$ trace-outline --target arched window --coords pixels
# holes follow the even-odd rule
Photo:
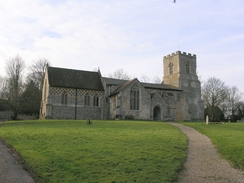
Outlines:
[[[136,84],[131,87],[130,96],[130,110],[139,110],[139,88]]]
[[[187,61],[186,68],[186,73],[190,73],[190,67],[188,62]]]
[[[169,66],[169,74],[173,74],[174,70],[174,66],[173,63],[170,63]]]
[[[87,93],[85,96],[85,101],[84,105],[86,106],[90,106],[90,97]]]
[[[67,104],[67,93],[68,92],[64,91],[61,96],[61,104]]]
[[[99,98],[96,94],[93,98],[93,106],[99,106]]]

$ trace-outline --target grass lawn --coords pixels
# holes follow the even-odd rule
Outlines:
[[[37,180],[44,183],[59,183],[63,182],[70,183],[78,183],[82,182],[89,183],[108,183],[131,182],[161,182],[171,182],[177,178],[177,173],[182,167],[186,159],[187,139],[185,135],[177,128],[166,123],[158,122],[126,121],[93,121],[92,125],[87,125],[85,121],[61,121],[48,120],[44,121],[28,121],[6,122],[0,126],[0,137],[14,148],[26,162],[31,169],[36,173]]]
[[[204,124],[206,123],[182,123],[185,125],[192,127],[201,133],[204,134],[210,138],[217,148],[219,153],[221,154],[223,158],[227,159],[236,168],[240,168],[238,169],[244,170],[244,123],[228,123],[222,124],[220,123],[216,124],[212,123],[209,125]]]

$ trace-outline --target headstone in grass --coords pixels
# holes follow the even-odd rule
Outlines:
[[[209,118],[207,114],[206,119],[206,124],[209,125]]]
[[[92,125],[92,123],[90,119],[87,121],[87,125]]]

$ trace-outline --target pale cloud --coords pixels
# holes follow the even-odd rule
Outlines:
[[[180,50],[196,54],[198,61],[198,71],[204,81],[211,76],[215,76],[223,80],[229,85],[236,85],[244,92],[244,84],[236,82],[243,77],[244,62],[243,43],[244,17],[243,0],[238,0],[234,2],[230,0],[222,1],[176,1],[178,2],[154,0],[150,1],[142,0],[131,1],[127,0],[106,1],[102,0],[71,0],[63,1],[47,0],[19,1],[10,0],[0,3],[0,68],[1,76],[4,71],[4,63],[6,59],[18,54],[25,59],[27,65],[31,65],[32,61],[42,57],[49,59],[53,66],[87,70],[92,70],[100,66],[102,74],[106,75],[121,68],[133,76],[138,77],[145,75],[152,79],[156,76],[163,78],[163,66],[162,59],[164,55]]]

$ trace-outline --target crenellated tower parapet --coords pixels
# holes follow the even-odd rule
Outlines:
[[[176,52],[169,54],[168,55],[163,57],[164,59],[177,55],[182,55],[192,57],[196,57],[196,54],[186,53],[187,52],[176,51]]]

